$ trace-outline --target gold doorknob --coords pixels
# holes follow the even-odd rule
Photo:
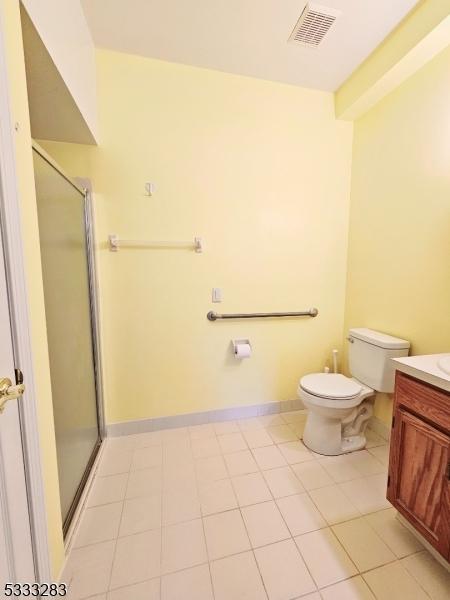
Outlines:
[[[16,399],[23,395],[25,388],[24,384],[12,385],[10,378],[0,378],[0,415],[4,410],[6,403],[10,400]]]

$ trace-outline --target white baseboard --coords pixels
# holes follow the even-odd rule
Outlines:
[[[300,399],[283,401],[277,401],[247,406],[227,408],[182,414],[178,415],[159,417],[122,422],[110,423],[106,427],[108,437],[116,437],[126,435],[151,432],[164,429],[190,426],[214,422],[246,418],[297,410],[303,410],[304,406]]]
[[[387,441],[391,440],[390,439],[391,431],[391,427],[387,425],[377,417],[373,416],[370,420],[368,426],[371,429],[377,434]]]

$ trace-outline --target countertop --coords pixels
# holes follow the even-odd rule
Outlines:
[[[396,369],[450,393],[450,376],[440,369],[437,363],[439,359],[450,355],[448,352],[444,354],[438,354],[411,356],[391,359],[394,363]]]

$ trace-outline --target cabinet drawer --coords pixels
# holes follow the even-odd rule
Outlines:
[[[411,412],[416,414],[422,419],[429,421],[436,427],[447,433],[450,433],[450,394],[437,389],[430,385],[417,380],[401,372],[397,372],[396,378],[395,395],[395,409],[405,407]]]

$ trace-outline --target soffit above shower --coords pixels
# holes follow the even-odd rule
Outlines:
[[[128,0],[81,0],[94,41],[97,47],[275,81],[334,92],[413,8],[419,0],[321,0],[317,3],[299,0]],[[333,13],[338,11],[339,15],[319,44],[310,47],[304,44],[292,43],[289,39],[307,4],[321,6],[323,10]]]

